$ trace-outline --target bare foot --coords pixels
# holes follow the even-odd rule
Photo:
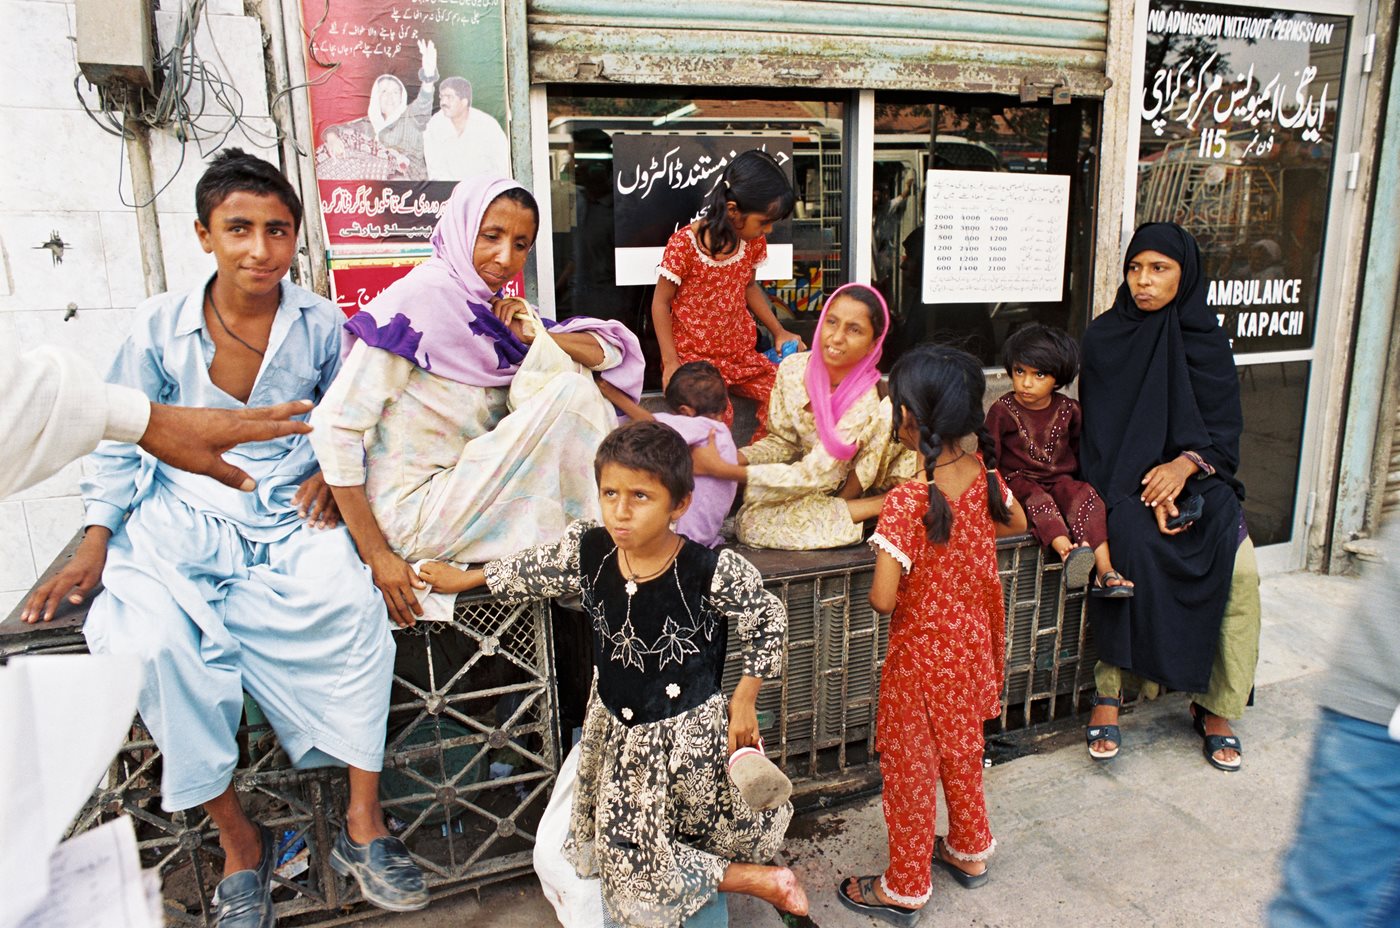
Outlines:
[[[1110,563],[1107,571],[1100,571],[1100,578],[1107,578],[1102,581],[1102,585],[1106,587],[1123,586],[1131,588],[1136,585],[1113,568]]]
[[[721,892],[735,892],[753,896],[767,902],[782,911],[805,916],[809,910],[809,903],[804,890],[795,874],[788,868],[736,862],[729,865],[718,888]]]

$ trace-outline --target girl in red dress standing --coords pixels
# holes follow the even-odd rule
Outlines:
[[[805,350],[800,338],[782,327],[754,273],[767,256],[766,236],[774,224],[792,213],[796,195],[777,161],[766,152],[751,149],[734,158],[707,199],[704,217],[674,232],[664,250],[652,306],[652,316],[661,354],[663,390],[681,364],[705,360],[718,368],[731,392],[756,400],[759,426],[753,438],[761,438],[765,432],[769,397],[775,382],[776,366],[756,350],[755,316],[770,331],[776,348],[795,340]],[[724,424],[733,425],[732,403],[725,410]]]
[[[946,346],[920,346],[896,363],[889,382],[898,439],[917,452],[924,479],[901,484],[887,494],[872,543],[877,558],[869,602],[880,613],[892,613],[888,654],[881,677],[877,726],[890,863],[883,875],[847,878],[837,890],[847,908],[899,925],[914,925],[931,893],[930,859],[968,889],[986,882],[986,861],[994,849],[982,788],[983,720],[999,716],[1005,649],[1005,616],[996,558],[996,536],[1025,532],[1025,512],[997,477],[993,448],[981,416],[985,379],[976,358]],[[941,779],[949,809],[948,836],[936,836],[936,782]],[[975,434],[980,453],[967,450],[965,439]]]

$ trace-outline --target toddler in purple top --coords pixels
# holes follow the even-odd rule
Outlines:
[[[665,389],[664,396],[673,412],[653,414],[642,408],[623,393],[605,382],[598,384],[604,395],[625,415],[634,420],[656,420],[676,430],[693,450],[713,440],[714,446],[724,460],[732,464],[737,463],[737,451],[730,429],[722,422],[728,403],[727,387],[719,370],[708,361],[688,362],[678,368]],[[737,490],[737,481],[697,475],[691,505],[677,525],[676,532],[712,549],[722,544],[721,526],[733,503]]]

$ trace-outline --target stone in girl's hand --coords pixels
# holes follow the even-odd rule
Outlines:
[[[792,788],[791,780],[757,747],[742,747],[735,751],[729,759],[728,765],[730,777],[748,805],[757,811],[766,811],[780,807],[790,799]]]

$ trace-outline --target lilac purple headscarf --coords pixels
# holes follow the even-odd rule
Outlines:
[[[496,295],[476,271],[472,258],[481,221],[488,206],[502,192],[522,185],[506,178],[476,177],[458,183],[431,236],[432,256],[387,288],[345,324],[347,354],[356,339],[405,358],[426,371],[460,383],[485,387],[508,386],[529,349],[492,312],[491,301]],[[605,379],[635,399],[640,395],[644,361],[636,336],[619,322],[574,316],[562,323],[545,322],[551,332],[594,332],[621,349],[623,359],[620,365],[602,373]]]
[[[851,283],[837,288],[826,301],[820,315],[804,380],[819,437],[827,452],[839,460],[850,460],[859,448],[856,444],[844,442],[836,427],[845,412],[881,378],[877,366],[881,356],[883,342],[889,330],[889,312],[884,298],[874,289],[861,284]],[[882,331],[874,340],[867,354],[847,374],[834,391],[831,387],[830,377],[820,345],[820,339],[828,309],[843,292],[857,288],[870,292],[874,295],[882,311],[884,324]]]

